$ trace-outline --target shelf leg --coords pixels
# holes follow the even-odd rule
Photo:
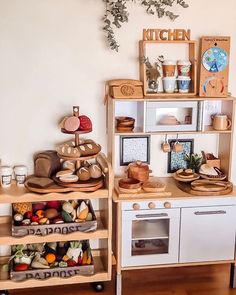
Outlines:
[[[122,293],[122,275],[120,274],[116,274],[116,295],[121,295]]]
[[[230,287],[232,288],[236,288],[236,267],[235,263],[233,263],[231,264],[230,275]]]

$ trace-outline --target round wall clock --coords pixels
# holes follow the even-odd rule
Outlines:
[[[217,73],[215,72],[220,72],[224,70],[227,67],[228,63],[228,55],[226,51],[221,48],[217,47],[212,47],[214,48],[210,48],[203,54],[202,61],[203,65],[207,71]]]

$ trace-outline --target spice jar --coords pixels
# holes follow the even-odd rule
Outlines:
[[[18,165],[14,167],[15,181],[16,179],[17,186],[24,186],[24,183],[26,179],[27,175],[27,167],[23,165]]]
[[[1,186],[4,187],[10,187],[12,179],[12,175],[13,171],[12,167],[8,166],[0,166],[0,178]]]

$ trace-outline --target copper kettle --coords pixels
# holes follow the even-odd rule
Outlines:
[[[152,172],[149,168],[149,165],[140,161],[135,161],[137,162],[130,163],[128,166],[128,171],[127,169],[128,174],[128,178],[131,178],[136,179],[142,182],[144,182],[148,180],[149,178],[149,173]]]

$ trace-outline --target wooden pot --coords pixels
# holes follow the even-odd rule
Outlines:
[[[142,182],[144,182],[148,180],[149,178],[149,173],[151,172],[149,169],[149,165],[140,161],[137,161],[128,165],[128,178],[131,178],[136,179]]]

